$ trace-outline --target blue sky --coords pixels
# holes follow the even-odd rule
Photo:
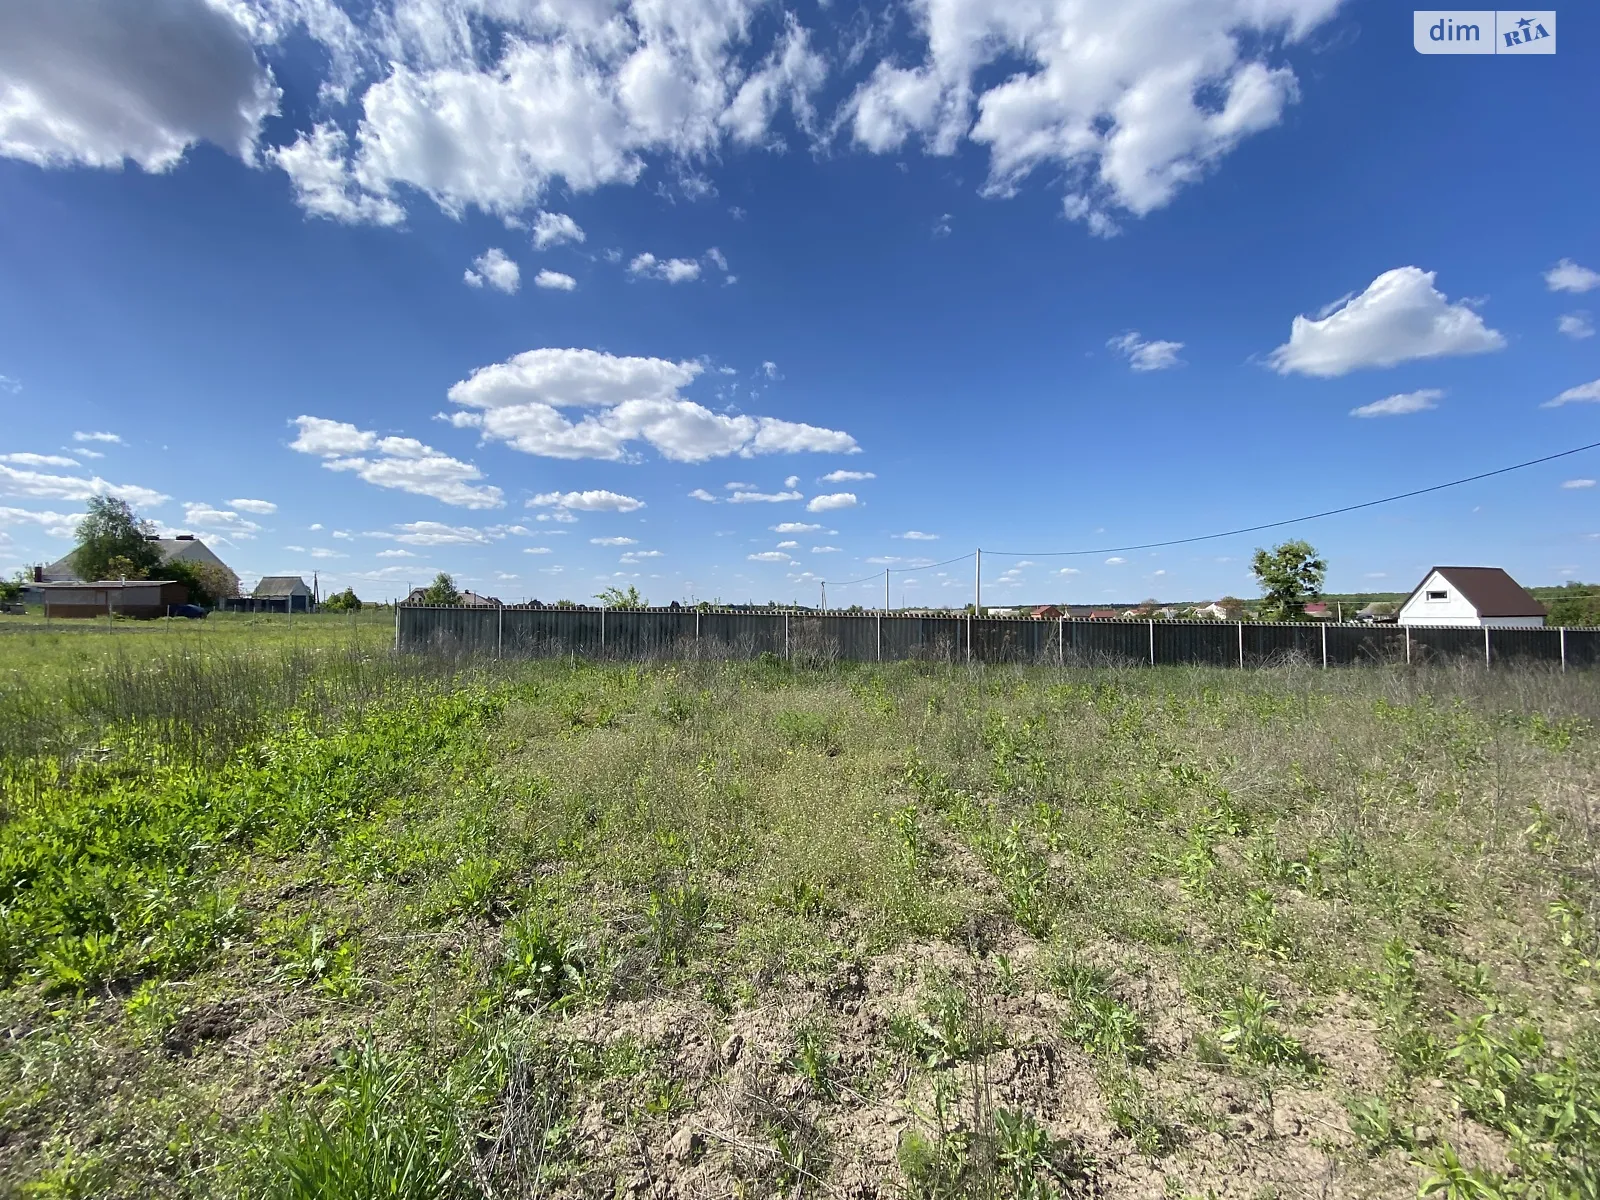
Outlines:
[[[1600,281],[1599,10],[1561,9],[1556,55],[1419,56],[1408,9],[1332,0],[1129,0],[1122,4],[945,0],[860,8],[731,0],[383,0],[157,0],[159,24],[94,0],[0,11],[0,569],[59,558],[87,495],[110,489],[164,528],[200,534],[244,577],[294,572],[381,599],[443,571],[502,599],[574,597],[633,583],[650,599],[788,600],[873,602],[889,565],[893,603],[962,604],[971,598],[972,561],[905,571],[984,548],[984,602],[1251,596],[1246,560],[1265,534],[1152,552],[1044,556],[1202,534],[1366,500],[1600,440]],[[1600,450],[1435,495],[1297,527],[1330,561],[1330,590],[1409,589],[1432,563],[1502,564],[1528,585],[1600,575]]]

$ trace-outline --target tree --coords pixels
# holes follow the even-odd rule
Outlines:
[[[124,500],[106,496],[91,496],[87,503],[88,511],[77,527],[76,534],[79,544],[72,557],[74,569],[83,580],[138,579],[148,578],[161,564],[161,554],[153,524],[138,517]]]
[[[20,600],[24,589],[30,581],[30,576],[24,571],[18,570],[11,580],[0,580],[0,604],[14,604]]]
[[[593,597],[601,602],[602,606],[611,609],[638,609],[646,607],[646,602],[634,585],[629,585],[626,592],[614,586],[605,589]]]
[[[1303,615],[1305,605],[1319,597],[1328,567],[1309,543],[1298,539],[1284,542],[1270,550],[1256,549],[1252,562],[1252,569],[1263,591],[1263,615],[1270,619],[1291,620]]]
[[[454,606],[460,603],[461,597],[450,574],[446,572],[440,572],[435,579],[423,592],[422,601],[425,605],[442,606]]]
[[[321,606],[326,612],[360,612],[364,604],[355,594],[352,587],[348,587],[342,592],[333,594],[327,597]]]
[[[206,607],[214,607],[221,598],[237,596],[237,581],[231,571],[214,563],[175,558],[161,565],[156,573],[163,578],[169,578],[185,585],[189,594],[189,602]]]
[[[1569,582],[1553,594],[1545,591],[1544,600],[1548,611],[1547,624],[1553,626],[1585,626],[1600,625],[1600,585]]]
[[[1244,601],[1230,595],[1226,595],[1215,602],[1217,607],[1223,611],[1227,619],[1234,620],[1241,620],[1245,609]]]

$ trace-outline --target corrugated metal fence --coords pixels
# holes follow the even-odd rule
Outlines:
[[[1391,625],[1239,623],[1166,621],[985,618],[865,613],[839,613],[531,608],[401,606],[396,609],[396,649],[407,651],[508,658],[580,655],[589,658],[753,658],[765,653],[804,662],[916,660],[958,662],[1260,666],[1295,661],[1328,667],[1387,662],[1419,664],[1464,660],[1493,665],[1543,663],[1563,667],[1591,667],[1600,663],[1600,629],[1403,627]]]

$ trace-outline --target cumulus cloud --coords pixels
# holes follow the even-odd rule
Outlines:
[[[184,524],[195,529],[214,531],[242,539],[250,539],[262,530],[260,525],[242,516],[237,511],[218,509],[201,503],[185,503],[184,508]]]
[[[848,433],[770,417],[716,413],[680,395],[705,369],[699,362],[613,355],[596,350],[547,348],[527,351],[504,362],[481,368],[449,389],[449,399],[461,408],[449,418],[456,426],[480,429],[484,436],[530,454],[565,459],[593,458],[625,461],[638,458],[631,444],[645,442],[671,461],[698,462],[720,457],[803,452],[855,453],[860,448]],[[589,410],[575,421],[562,409]]]
[[[791,534],[817,532],[823,529],[822,525],[818,524],[798,522],[782,522],[770,527],[772,531],[781,534]]]
[[[1600,287],[1600,272],[1578,264],[1568,258],[1564,258],[1545,273],[1544,278],[1549,290],[1570,293],[1583,293]]]
[[[791,556],[780,551],[765,551],[747,555],[747,561],[767,563],[788,563],[794,561]]]
[[[1576,402],[1600,402],[1600,378],[1593,381],[1567,389],[1554,398],[1543,403],[1540,407],[1553,408]]]
[[[50,536],[60,538],[71,538],[75,536],[76,525],[88,514],[84,513],[65,514],[52,511],[36,511],[0,506],[0,528],[27,525],[37,526]]]
[[[1453,304],[1433,286],[1435,274],[1410,265],[1382,273],[1359,295],[1350,298],[1319,318],[1295,316],[1289,341],[1272,352],[1266,361],[1281,374],[1299,373],[1324,378],[1335,377],[1363,367],[1387,367],[1413,360],[1491,352],[1505,347],[1505,337],[1486,326],[1479,314],[1465,302]]]
[[[277,510],[277,505],[273,502],[257,499],[233,499],[226,502],[234,509],[250,513],[254,515],[273,515]]]
[[[797,501],[805,498],[801,492],[788,490],[775,493],[763,493],[752,490],[738,490],[728,497],[728,503],[777,503]]]
[[[1144,372],[1169,369],[1183,364],[1178,354],[1184,346],[1183,342],[1142,339],[1137,331],[1130,331],[1108,341],[1107,346],[1126,358],[1134,371]]]
[[[662,557],[665,552],[658,550],[644,550],[640,551],[629,551],[621,555],[619,561],[623,563],[634,563],[645,560]]]
[[[1596,487],[1596,480],[1585,478],[1566,480],[1560,485],[1564,489],[1586,489]]]
[[[1126,559],[1120,556],[1111,556],[1104,561],[1108,565],[1121,565],[1126,563]]]
[[[79,431],[72,434],[74,442],[84,443],[91,442],[120,444],[122,440],[121,436],[114,433],[102,431],[89,432]]]
[[[477,467],[444,454],[412,438],[379,435],[344,422],[303,415],[293,420],[300,432],[289,448],[322,458],[325,469],[350,472],[374,486],[428,496],[453,506],[477,509],[503,507],[501,488],[476,483],[484,477]]]
[[[807,505],[807,510],[813,512],[831,511],[857,507],[859,502],[855,494],[847,492],[817,495]]]
[[[1443,389],[1423,389],[1415,391],[1397,394],[1350,410],[1350,416],[1364,418],[1404,415],[1437,408],[1437,401],[1445,395]]]
[[[712,503],[716,503],[720,502],[720,498],[703,488],[697,488],[687,494],[689,497],[703,502]]]
[[[840,552],[840,548],[830,545],[812,546],[811,552],[815,554]]]
[[[40,467],[76,467],[80,465],[78,460],[67,456],[42,454],[23,452],[0,454],[0,463],[7,463],[17,466]]]
[[[1063,174],[1068,191],[1064,210],[1099,234],[1115,232],[1115,212],[1143,215],[1167,204],[1180,188],[1198,180],[1244,138],[1276,125],[1299,91],[1293,70],[1272,61],[1283,44],[1299,41],[1334,13],[1338,0],[1271,0],[1250,4],[1212,0],[1176,4],[1145,0],[1108,4],[1069,0],[1031,5],[995,5],[987,0],[929,0],[913,9],[926,49],[921,60],[907,65],[880,63],[846,106],[853,139],[871,152],[898,153],[913,137],[932,155],[952,155],[964,139],[988,148],[988,193],[1009,195],[1036,171]]]
[[[1560,315],[1557,322],[1558,332],[1575,340],[1581,340],[1594,336],[1595,328],[1590,314],[1584,310]]]
[[[129,484],[112,484],[97,476],[89,478],[52,474],[0,465],[0,496],[77,501],[84,501],[97,494],[122,499],[137,507],[156,507],[172,498],[156,490]]]
[[[486,285],[507,294],[514,294],[520,287],[520,267],[499,248],[491,247],[473,261],[473,266],[464,273],[464,283],[475,288],[481,288]]]
[[[602,489],[596,490],[542,493],[527,502],[528,507],[553,507],[561,509],[594,512],[632,512],[645,507],[644,502],[633,497]]]
[[[414,552],[408,550],[395,548],[378,551],[375,557],[380,558],[410,558],[417,557]]]
[[[206,140],[251,162],[263,119],[276,112],[279,94],[271,74],[257,59],[245,6],[196,0],[142,0],[139,4],[108,3],[103,0],[49,0],[45,3],[0,3],[0,155],[47,167],[81,166],[118,169],[129,161],[152,173],[174,168],[191,145]]]
[[[899,539],[919,541],[926,541],[937,540],[941,535],[914,530],[910,530],[903,533],[892,535],[894,537]]]
[[[856,471],[840,469],[821,476],[819,482],[836,483],[874,480],[876,477],[875,473],[867,471]]]
[[[687,282],[697,280],[702,272],[698,260],[677,258],[661,260],[650,252],[638,254],[630,263],[628,269],[630,274],[663,280],[669,283]]]
[[[532,239],[536,248],[541,250],[567,242],[582,243],[587,239],[585,233],[572,217],[566,214],[543,211],[537,214],[533,222]]]
[[[577,281],[573,276],[547,269],[541,269],[537,274],[534,281],[537,287],[549,290],[563,290],[570,291],[576,289]]]
[[[591,544],[602,546],[624,546],[636,544],[637,540],[629,537],[618,536],[616,537],[598,537],[589,539]]]

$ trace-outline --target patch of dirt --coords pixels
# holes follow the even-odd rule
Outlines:
[[[192,1057],[203,1043],[224,1041],[233,1036],[243,1026],[236,1006],[225,1003],[214,1003],[199,1006],[181,1015],[163,1039],[162,1046],[169,1054],[179,1057]]]

